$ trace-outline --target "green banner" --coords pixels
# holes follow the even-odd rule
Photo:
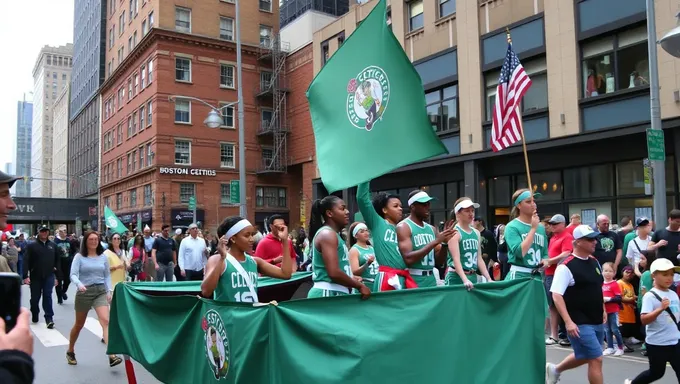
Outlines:
[[[368,301],[361,301],[357,295],[288,301],[275,306],[268,305],[256,307],[245,303],[221,303],[192,296],[151,297],[127,284],[118,284],[112,301],[108,353],[125,354],[137,361],[163,383],[246,383],[250,384],[345,383],[472,383],[516,384],[520,377],[523,384],[543,384],[546,355],[543,336],[545,291],[541,282],[531,278],[477,285],[470,293],[462,286],[443,287],[373,294]]]
[[[106,226],[110,229],[112,233],[124,234],[127,232],[127,228],[125,226],[108,206],[105,206],[104,210],[105,220]]]

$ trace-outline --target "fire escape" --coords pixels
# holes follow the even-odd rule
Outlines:
[[[271,71],[262,70],[260,74],[260,82],[255,92],[261,112],[261,119],[258,134],[262,151],[262,157],[261,164],[258,168],[258,174],[285,173],[288,164],[287,143],[287,137],[289,129],[286,111],[287,88],[285,63],[290,44],[280,42],[280,37],[261,37],[258,59],[263,67],[271,67]]]

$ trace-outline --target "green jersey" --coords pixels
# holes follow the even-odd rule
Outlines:
[[[372,246],[368,246],[367,248],[362,247],[356,244],[351,247],[357,250],[359,255],[358,259],[360,267],[367,263],[369,256],[376,256]],[[364,280],[373,281],[378,272],[378,268],[379,266],[378,262],[374,260],[364,271],[361,276]],[[365,284],[368,286],[370,284]]]
[[[329,227],[324,226],[319,229],[315,235],[311,245],[312,247],[312,260],[313,282],[323,282],[334,283],[329,276],[327,270],[322,254],[316,247],[316,238],[322,231],[326,230],[331,231],[336,234],[338,242],[337,252],[338,256],[339,268],[345,272],[349,277],[353,276],[349,262],[348,255],[349,253],[344,241],[339,234]]]
[[[396,230],[396,226],[389,223],[376,212],[372,204],[370,195],[369,182],[358,184],[357,191],[357,202],[361,213],[366,223],[372,234],[372,236],[376,259],[380,265],[398,269],[406,269],[406,264],[399,250]]]
[[[255,302],[250,290],[247,282],[234,266],[228,260],[224,260],[225,268],[220,278],[214,293],[214,300],[218,301],[237,302]],[[257,262],[250,255],[245,255],[245,261],[241,262],[237,260],[243,268],[253,285],[253,289],[257,292],[258,274]]]
[[[460,236],[459,247],[460,259],[463,269],[467,271],[477,271],[478,267],[478,257],[482,257],[479,253],[479,245],[480,233],[475,229],[471,227],[469,233],[456,224],[456,228]],[[448,256],[447,264],[453,272],[454,269],[454,265],[452,257],[449,251]]]
[[[507,224],[505,231],[505,239],[508,249],[508,262],[509,264],[532,269],[540,266],[541,260],[548,258],[547,246],[548,244],[545,228],[540,224],[536,230],[533,241],[526,255],[522,255],[521,243],[529,233],[531,229],[531,224],[525,223],[516,218]]]
[[[412,247],[414,251],[420,250],[435,239],[435,231],[433,226],[427,223],[423,223],[424,225],[420,226],[409,218],[407,218],[401,222],[405,222],[410,227],[411,235]],[[433,249],[422,259],[414,264],[409,266],[408,268],[431,271],[435,266],[435,251]]]

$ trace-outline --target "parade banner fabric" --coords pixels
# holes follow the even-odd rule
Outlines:
[[[109,207],[105,205],[104,212],[106,226],[111,230],[111,232],[120,234],[124,234],[129,230],[125,226]]]
[[[372,11],[323,67],[311,84],[307,92],[316,143],[317,159],[322,181],[329,192],[349,188],[403,166],[448,152],[434,131],[426,111],[424,92],[421,79],[386,23],[386,0],[380,0]]]
[[[541,282],[532,278],[476,285],[469,293],[462,285],[378,293],[363,301],[356,295],[297,300],[256,307],[246,303],[221,303],[192,296],[151,297],[125,284],[117,285],[112,304],[108,353],[125,354],[136,360],[163,383],[247,383],[251,384],[344,383],[364,384],[383,383],[456,383],[533,384],[543,383],[546,354],[543,337],[544,317],[535,315],[543,313],[545,291]]]

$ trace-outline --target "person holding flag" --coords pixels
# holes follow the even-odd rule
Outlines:
[[[547,246],[547,236],[544,228],[540,223],[534,198],[541,197],[540,193],[531,193],[529,189],[520,189],[515,192],[512,197],[514,205],[511,211],[512,220],[505,227],[505,239],[508,249],[508,262],[511,266],[506,281],[525,277],[541,278],[539,270],[543,263],[542,259],[548,259]]]

